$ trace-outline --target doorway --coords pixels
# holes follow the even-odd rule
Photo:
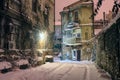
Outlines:
[[[81,59],[81,51],[79,50],[77,50],[77,61],[80,61]]]
[[[74,49],[73,51],[72,49],[72,60],[76,61],[80,61],[81,59],[81,50]]]

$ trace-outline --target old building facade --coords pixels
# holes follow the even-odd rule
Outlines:
[[[0,55],[5,55],[5,57],[8,53],[11,57],[13,54],[17,56],[19,56],[19,58],[27,58],[26,55],[28,55],[32,57],[37,53],[37,50],[42,50],[43,53],[43,49],[49,49],[51,50],[53,46],[53,41],[52,41],[54,29],[53,30],[54,24],[54,0],[1,0],[0,3]],[[43,40],[41,39],[40,35],[42,35],[46,38]],[[41,44],[40,42],[41,40]]]
[[[85,59],[89,58],[90,54],[90,47],[88,43],[87,45],[87,40],[91,39],[93,35],[93,18],[91,18],[91,16],[93,13],[93,3],[89,0],[81,0],[79,1],[78,1],[66,7],[64,7],[63,11],[61,13],[62,22],[63,38],[63,47],[62,45],[63,50],[62,50],[63,55],[63,59],[67,58],[69,59],[78,60],[78,61],[82,59],[82,60]]]

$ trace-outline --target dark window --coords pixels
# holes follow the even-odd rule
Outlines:
[[[85,32],[85,40],[88,40],[88,32]]]
[[[76,52],[74,50],[74,56],[76,56]]]
[[[0,8],[3,9],[4,7],[5,1],[4,0],[0,0]]]
[[[13,49],[13,43],[9,43],[8,47],[11,49]]]
[[[37,0],[32,0],[32,11],[37,12]]]
[[[11,5],[14,5],[13,9],[14,9],[19,12],[19,10],[20,12],[22,7],[21,0],[15,0],[11,3],[14,3]]]
[[[74,15],[75,13],[74,20],[76,23],[78,20],[78,11],[75,11]]]
[[[76,37],[80,38],[81,37],[80,32],[79,34],[78,32]]]
[[[70,19],[69,16],[70,13],[68,11],[67,16],[68,21]]]
[[[44,17],[44,22],[46,27],[50,26],[49,25],[49,8],[51,8],[47,5],[45,5],[45,9],[43,13]]]
[[[9,44],[8,42],[4,42],[4,47],[5,49],[9,49],[8,43]]]

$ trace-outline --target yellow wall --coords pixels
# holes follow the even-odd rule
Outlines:
[[[90,6],[81,6],[81,8],[79,10],[79,17],[81,24],[93,23],[92,22],[92,21],[90,17],[91,17],[92,13],[92,7]]]
[[[80,33],[81,34],[81,38],[82,40],[86,40],[85,37],[85,33],[87,32],[88,33],[88,37],[87,41],[88,40],[92,38],[93,33],[92,18],[90,18],[92,14],[92,4],[88,4],[84,5],[78,4],[79,5],[75,5],[70,8],[70,9],[72,12],[72,19],[71,17],[72,21],[76,21],[74,20],[75,18],[74,19],[75,15],[75,12],[78,11],[78,19],[80,22],[79,23],[80,29],[78,29],[74,30],[73,34]],[[87,43],[82,42],[82,49],[80,48],[82,52],[81,57],[82,61],[84,59],[90,59],[91,53],[89,53],[87,52],[87,48],[90,48],[90,45],[85,44]],[[66,14],[64,17],[62,14],[62,28],[63,26],[64,25],[69,21]],[[63,57],[65,54],[66,53],[72,50],[73,49],[69,47],[69,49],[65,49],[68,48],[64,46],[63,49]]]
[[[82,31],[82,35],[81,33],[82,36],[82,40],[86,40],[85,38],[85,34],[87,31],[88,35],[88,40],[92,38],[92,32],[93,34],[92,26],[83,26],[81,27]]]
[[[81,27],[82,33],[82,40],[86,40],[85,37],[85,32],[88,32],[88,39],[92,38],[93,31],[92,26],[93,25],[85,25],[86,24],[92,23],[92,19],[90,18],[92,14],[92,6],[81,6],[81,8],[79,10],[79,15],[80,25],[82,25]],[[83,24],[84,24],[84,25],[83,25]]]

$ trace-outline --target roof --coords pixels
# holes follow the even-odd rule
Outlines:
[[[82,0],[78,1],[67,6],[62,9],[64,10],[74,6],[75,5],[81,4],[81,5],[85,4],[89,4],[93,2],[90,1],[84,2]]]

